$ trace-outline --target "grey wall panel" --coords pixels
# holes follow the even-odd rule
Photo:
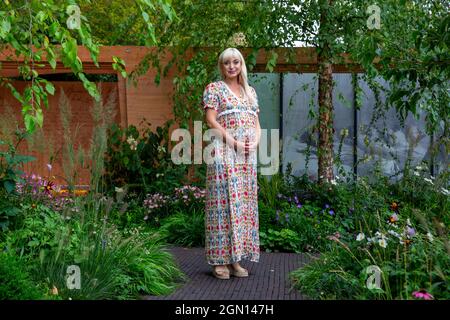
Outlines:
[[[317,176],[317,155],[316,151],[317,139],[317,134],[311,139],[310,137],[311,127],[315,122],[308,117],[309,110],[312,109],[316,113],[318,112],[317,103],[317,80],[315,74],[286,74],[284,78],[283,97],[283,119],[282,134],[283,138],[282,147],[282,169],[285,173],[288,163],[292,163],[292,173],[295,175],[302,175],[305,171],[307,146],[310,145],[310,156],[307,170],[307,174],[314,177]]]
[[[279,133],[280,125],[280,75],[272,73],[256,73],[249,76],[249,84],[254,87],[257,92],[260,110],[259,118],[260,124],[262,130],[267,130],[267,148],[263,149],[265,144],[260,144],[258,152],[258,160],[259,172],[269,176],[268,172],[277,171],[273,173],[279,172],[280,163],[281,161],[280,148],[275,145],[273,147],[273,151],[272,153],[271,136],[271,130],[278,138],[277,142],[279,146],[280,131]],[[267,170],[261,171],[261,168],[267,168],[273,166],[273,170]],[[263,153],[263,158],[261,158],[260,153]]]
[[[380,95],[381,105],[377,108],[374,92],[359,74],[358,83],[362,91],[362,105],[354,119],[352,78],[351,74],[333,74],[335,83],[333,95],[334,117],[334,153],[337,157],[342,128],[348,130],[348,136],[344,139],[341,155],[344,169],[348,174],[352,173],[354,163],[353,138],[356,130],[357,171],[358,175],[372,175],[376,162],[379,160],[381,172],[389,176],[397,175],[394,179],[400,178],[399,171],[403,170],[409,153],[412,160],[411,165],[415,166],[422,161],[431,162],[430,138],[425,131],[425,112],[420,112],[417,120],[409,113],[402,127],[397,110],[385,106],[385,90],[389,90],[388,84],[379,78],[377,81],[381,88]],[[317,134],[311,135],[311,129],[315,122],[308,114],[318,114],[318,82],[316,74],[290,74],[283,75],[283,88],[280,88],[279,74],[257,74],[251,77],[250,81],[258,93],[261,109],[260,120],[262,128],[277,130],[280,126],[280,107],[282,112],[281,141],[281,159],[282,171],[286,171],[288,163],[292,164],[292,173],[298,176],[305,173],[313,179],[317,179]],[[436,174],[448,169],[448,155],[441,144],[435,163]],[[435,135],[435,139],[443,133],[443,122],[441,128]],[[281,91],[283,103],[281,107],[279,102]],[[307,168],[307,153],[309,149],[310,154]],[[335,165],[335,174],[339,175]],[[358,127],[354,128],[355,119]]]
[[[410,164],[414,165],[425,159],[429,158],[429,151],[430,138],[425,132],[425,126],[424,113],[419,114],[419,119],[417,120],[409,113],[402,127],[398,112],[393,108],[386,109],[386,92],[380,90],[380,98],[382,107],[378,110],[376,109],[375,96],[374,92],[364,80],[360,79],[358,83],[363,92],[361,109],[358,113],[358,175],[371,175],[377,160],[381,165],[381,172],[386,175],[391,176],[397,175],[394,179],[402,177],[398,172],[404,169],[409,152],[412,160]],[[384,81],[378,78],[377,82],[386,90],[389,90],[389,85]]]
[[[348,135],[343,140],[340,158],[342,164],[342,168],[346,175],[352,175],[353,171],[353,152],[354,118],[353,99],[352,74],[334,74],[333,77],[334,82],[333,99],[334,117],[333,126],[335,130],[334,137],[334,143],[333,147],[335,158],[339,153],[339,146],[341,138],[341,132],[344,128],[348,130]],[[338,168],[335,164],[334,169],[335,175],[339,175]]]

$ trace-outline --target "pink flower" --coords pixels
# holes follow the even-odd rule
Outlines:
[[[422,289],[421,290],[413,292],[412,295],[413,297],[417,299],[432,300],[435,298],[429,293],[426,290]]]
[[[327,236],[328,239],[334,241],[338,242],[341,236],[339,232],[336,232],[332,235]]]

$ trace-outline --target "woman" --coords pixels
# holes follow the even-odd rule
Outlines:
[[[228,48],[220,54],[218,65],[222,80],[210,83],[206,86],[203,96],[203,105],[206,112],[206,120],[209,127],[216,130],[222,139],[214,139],[214,162],[207,165],[205,211],[205,248],[207,263],[213,266],[213,275],[220,279],[229,279],[231,275],[239,277],[248,277],[248,271],[238,264],[243,258],[255,262],[259,262],[259,248],[256,151],[260,138],[261,130],[258,117],[259,108],[256,92],[247,82],[247,71],[244,59],[241,53],[235,48]]]

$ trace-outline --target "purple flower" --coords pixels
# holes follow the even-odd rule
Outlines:
[[[296,194],[294,198],[296,203],[298,203],[298,198]]]
[[[289,218],[289,214],[287,213],[286,212],[285,217],[285,218],[288,223]]]
[[[330,206],[327,204],[325,204],[325,208],[328,209]]]
[[[301,203],[297,204],[297,208],[301,208],[303,206],[300,204]]]
[[[411,237],[413,237],[416,233],[415,229],[411,227],[407,226],[407,234]]]
[[[329,213],[332,217],[335,213],[334,210],[330,209],[332,210],[329,210]]]

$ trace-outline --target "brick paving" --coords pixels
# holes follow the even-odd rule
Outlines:
[[[174,256],[182,271],[187,275],[188,279],[186,283],[171,294],[166,296],[144,296],[143,299],[148,300],[300,300],[309,299],[297,290],[293,288],[288,276],[288,273],[301,267],[308,263],[309,259],[305,254],[287,253],[271,253],[261,252],[260,261],[256,263],[245,260],[241,261],[241,265],[249,270],[249,278],[238,278],[231,276],[230,280],[221,280],[216,278],[212,275],[211,268],[206,262],[204,248],[191,248],[173,247],[168,249]]]

